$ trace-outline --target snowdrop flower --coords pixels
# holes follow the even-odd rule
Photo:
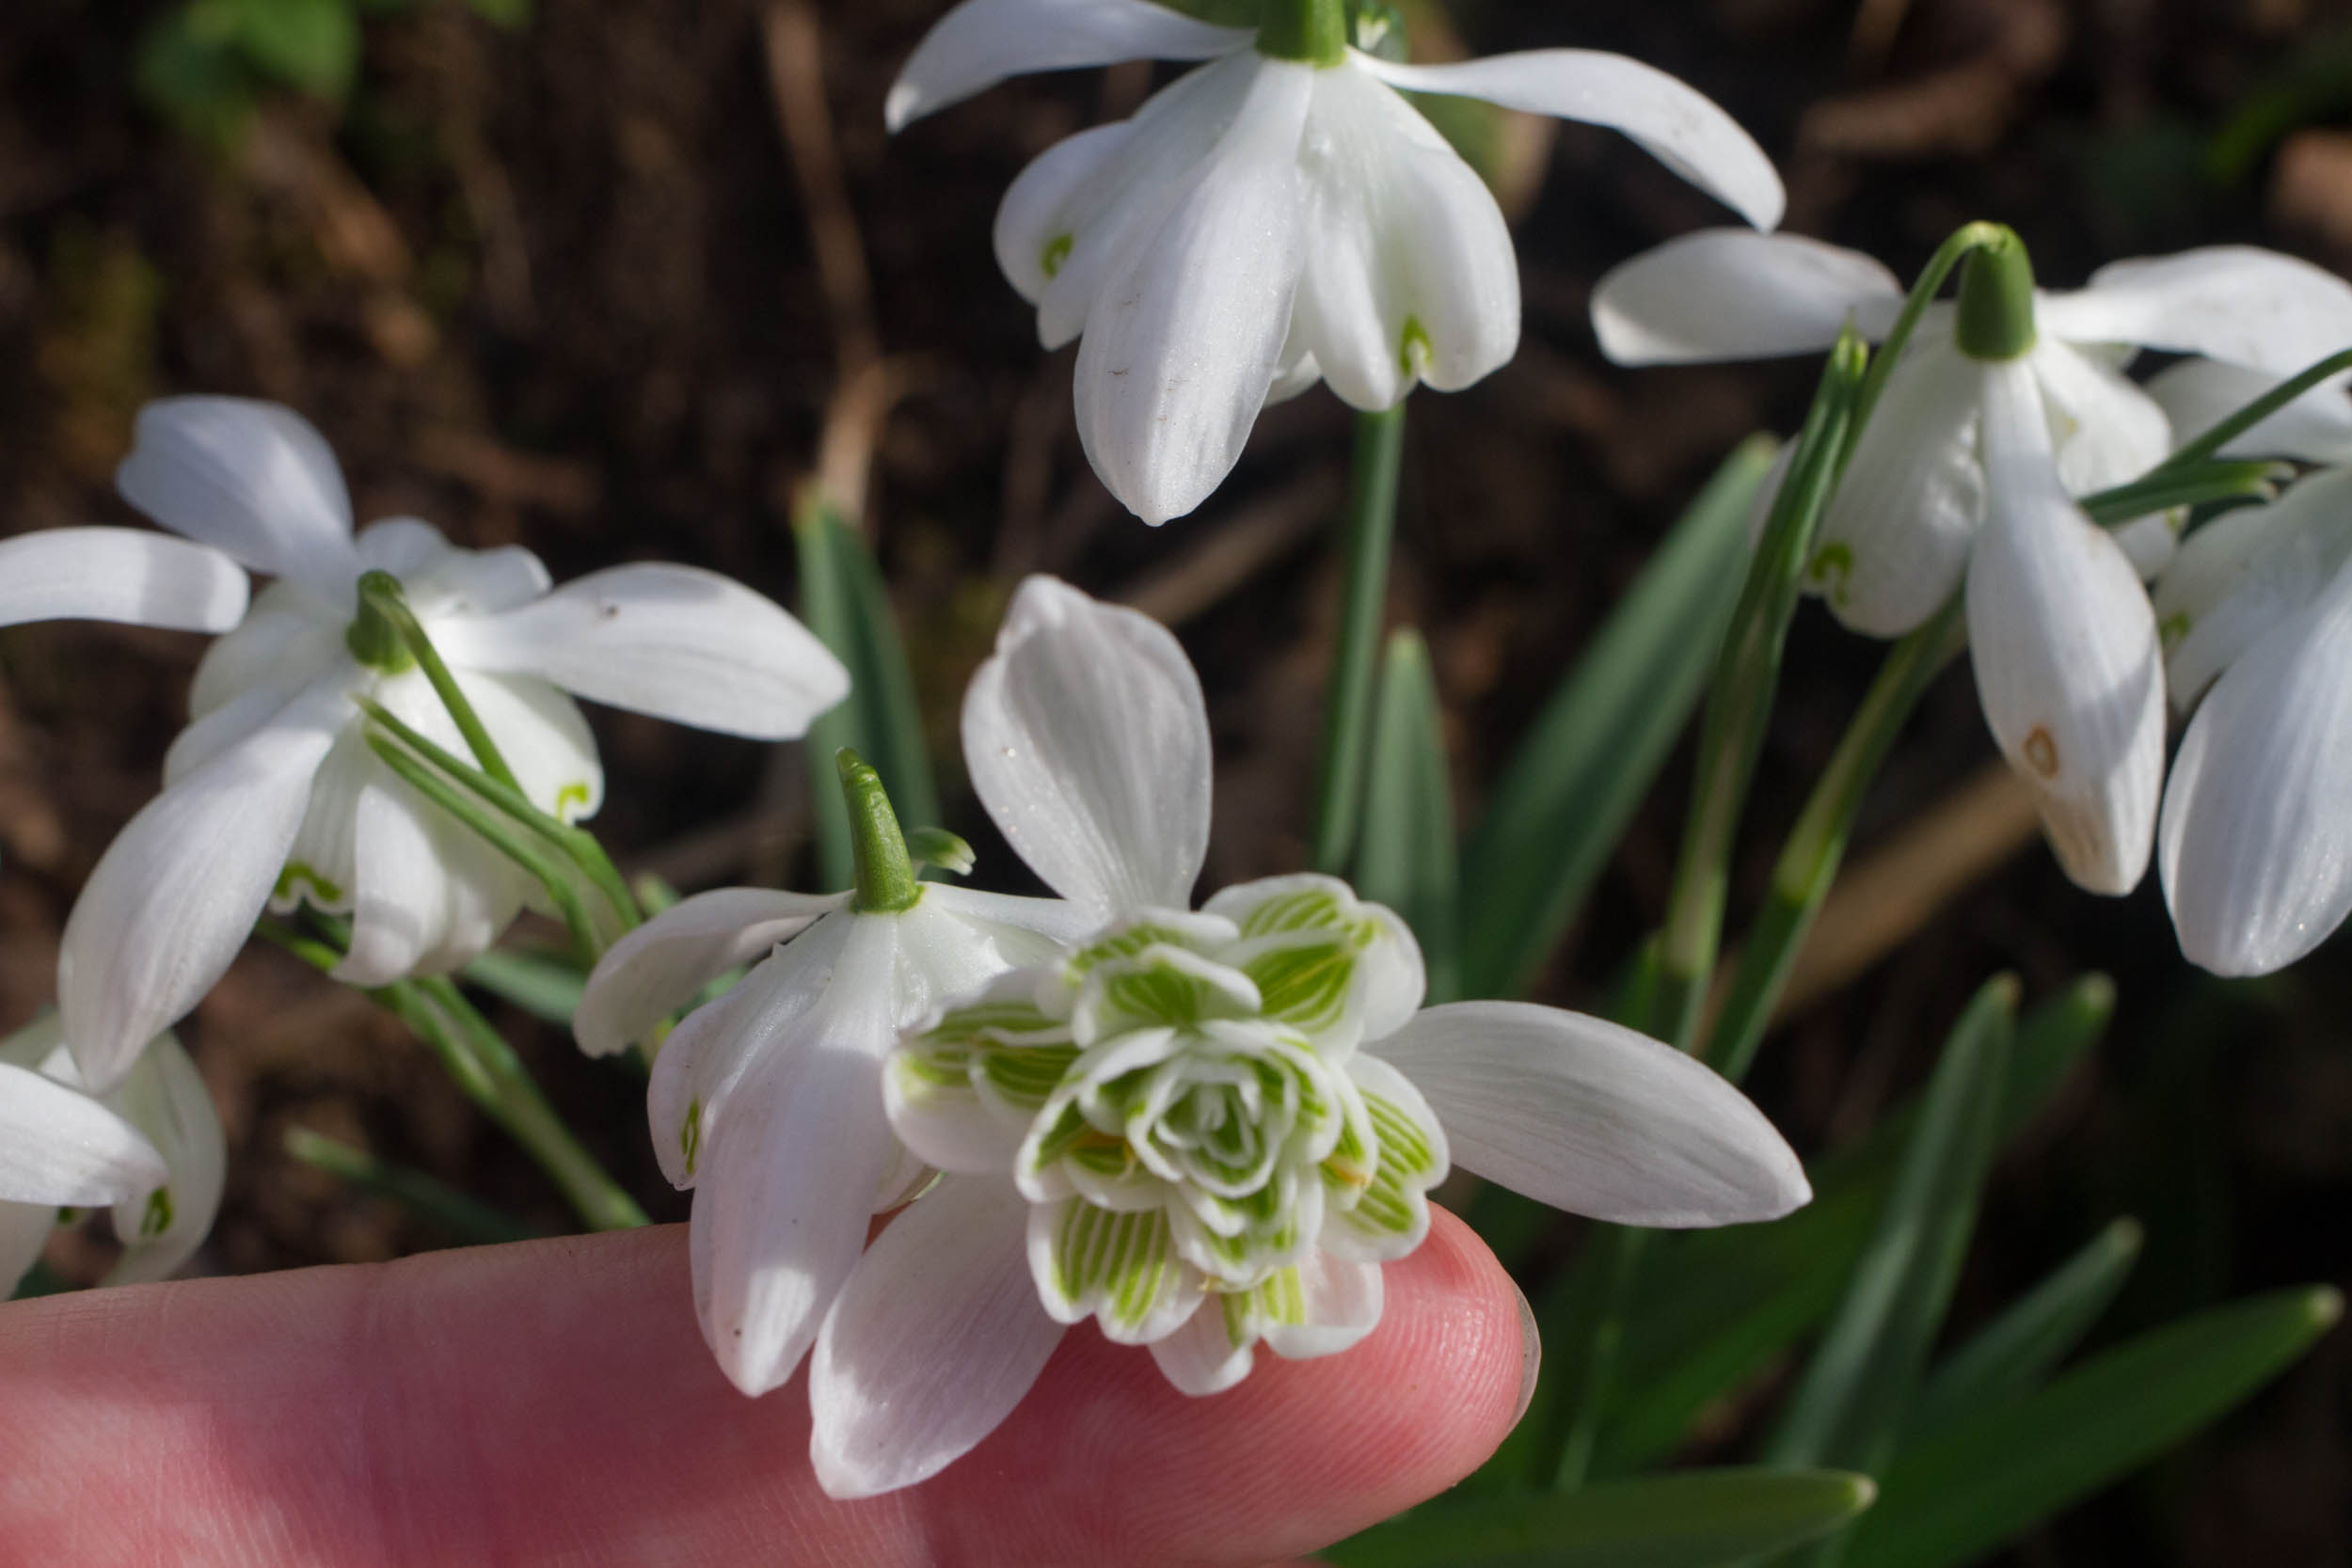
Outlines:
[[[1923,624],[1966,581],[1971,653],[1989,726],[2012,765],[2035,791],[2052,848],[2077,884],[2103,895],[2128,893],[2146,870],[2162,774],[2164,711],[2155,621],[2125,545],[2092,524],[2068,499],[2138,477],[2172,450],[2164,410],[2116,368],[2134,346],[2158,347],[2280,374],[2302,367],[2315,343],[2352,338],[2352,287],[2296,260],[2239,246],[2111,264],[2075,293],[2035,293],[2021,246],[2010,236],[1965,262],[1961,304],[1930,312],[1891,376],[1823,518],[1809,578],[1846,625],[1874,636],[1898,637]],[[1685,236],[1615,270],[1596,290],[1593,319],[1605,351],[1623,363],[1665,363],[1795,354],[1826,347],[1849,319],[1867,336],[1883,337],[1901,309],[1904,291],[1871,259],[1810,240],[1721,230]],[[2169,553],[2172,537],[2163,520],[2130,532],[2149,567]]]
[[[660,1047],[648,1089],[648,1115],[663,1171],[679,1189],[692,1189],[691,1265],[698,1320],[723,1371],[747,1395],[764,1394],[790,1378],[865,1244],[870,1214],[899,1206],[931,1173],[896,1139],[884,1116],[880,1065],[902,1028],[1018,963],[1037,962],[1084,929],[1089,914],[1057,900],[1007,896],[919,881],[876,772],[845,752],[842,772],[857,845],[857,888],[821,896],[743,887],[689,896],[615,943],[594,971],[574,1022],[579,1043],[593,1055],[612,1054],[644,1037],[719,977],[747,963],[755,966],[731,990],[693,1011]]]
[[[103,1098],[87,1094],[54,1013],[0,1041],[0,1298],[7,1294],[37,1260],[61,1207],[111,1206],[113,1227],[125,1249],[104,1282],[119,1285],[162,1279],[176,1271],[202,1242],[217,1211],[225,1180],[225,1138],[208,1090],[178,1042],[167,1034],[151,1042],[123,1084]]]
[[[554,591],[538,559],[519,548],[467,551],[413,517],[379,521],[354,537],[349,497],[332,454],[311,425],[277,404],[201,396],[150,404],[117,481],[124,497],[160,523],[277,579],[199,664],[191,698],[192,721],[167,754],[164,792],[133,818],[99,863],[67,923],[58,971],[65,1032],[86,1080],[102,1093],[121,1081],[144,1043],[188,1010],[223,973],[262,909],[307,903],[353,916],[351,950],[337,975],[361,986],[457,966],[492,942],[531,891],[523,873],[409,789],[369,750],[358,699],[368,698],[456,752],[465,746],[423,674],[374,617],[357,618],[362,573],[390,573],[533,802],[569,820],[595,811],[602,784],[590,732],[568,693],[712,729],[774,739],[795,735],[846,691],[846,673],[808,632],[772,603],[715,574],[661,564],[614,567]]]
[[[92,527],[45,530],[0,541],[0,626],[56,619],[90,619],[181,630],[221,632],[234,626],[246,611],[249,585],[245,572],[233,560],[208,546],[131,529]]]
[[[2217,455],[2235,458],[2287,457],[2316,464],[2338,465],[2352,463],[2352,391],[2339,379],[2308,391],[2223,446]],[[2165,409],[2177,442],[2186,444],[2279,386],[2285,376],[2205,359],[2184,359],[2150,379],[2146,390]]]
[[[1809,1197],[1798,1160],[1752,1103],[1703,1065],[1648,1037],[1577,1014],[1518,1004],[1470,1003],[1423,1010],[1421,954],[1402,922],[1328,877],[1285,876],[1230,889],[1191,911],[1211,805],[1210,736],[1196,674],[1166,629],[1044,578],[1025,583],[963,709],[966,759],[994,819],[1057,892],[1101,917],[1093,933],[1045,963],[1007,974],[907,1034],[883,1075],[891,1124],[914,1153],[948,1173],[873,1243],[827,1315],[811,1359],[812,1459],[834,1497],[869,1496],[923,1481],[972,1448],[1018,1403],[1069,1325],[1091,1317],[1113,1340],[1146,1345],[1177,1388],[1208,1395],[1244,1378],[1260,1344],[1285,1357],[1330,1355],[1369,1334],[1382,1310],[1381,1263],[1409,1254],[1428,1229],[1427,1193],[1455,1164],[1552,1205],[1622,1223],[1692,1227],[1773,1218]]]
[[[1271,0],[1257,30],[1211,26],[1147,0],[964,0],[936,24],[909,59],[886,103],[893,130],[1015,74],[1144,57],[1211,61],[1156,94],[1132,119],[1073,135],[1032,162],[1007,193],[995,224],[996,255],[1009,281],[1039,309],[1040,341],[1050,349],[1079,338],[1074,405],[1082,445],[1105,485],[1152,525],[1197,508],[1233,467],[1263,404],[1323,381],[1358,409],[1388,409],[1422,382],[1448,391],[1470,385],[1511,358],[1521,309],[1513,245],[1494,197],[1403,93],[1452,94],[1615,128],[1759,228],[1778,222],[1785,197],[1768,158],[1721,109],[1671,76],[1619,55],[1554,48],[1433,67],[1397,64],[1348,46],[1342,0]]]
[[[2352,910],[2352,469],[2335,468],[2301,480],[2271,505],[2233,510],[2192,534],[2156,591],[2175,706],[2195,712],[2175,757],[2163,802],[2158,842],[2159,869],[2183,951],[2192,961],[2226,976],[2268,974],[2296,960],[2324,941]]]

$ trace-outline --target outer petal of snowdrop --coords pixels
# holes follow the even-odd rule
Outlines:
[[[2314,600],[2352,553],[2352,468],[2312,474],[2268,506],[2237,509],[2205,525],[2189,538],[2155,590],[2154,606],[2167,651],[2168,683],[2175,713],[2187,714],[2220,673]]]
[[[1248,45],[1253,32],[1212,25],[1147,0],[963,0],[931,28],[903,67],[887,98],[884,118],[893,131],[1017,74],[1104,65],[1132,59],[1200,60]]]
[[[2224,446],[2219,455],[2230,457],[2280,456],[2325,464],[2352,464],[2352,392],[2339,380],[2309,391]],[[2145,390],[2167,411],[2176,441],[2184,444],[2201,436],[2224,420],[2274,388],[2284,377],[2278,373],[2192,357],[2169,367],[2147,382]]]
[[[89,1096],[24,1067],[0,1063],[0,1203],[42,1205],[47,1208],[108,1204],[142,1196],[166,1180],[165,1163],[148,1141],[122,1117]]]
[[[758,888],[726,888],[689,896],[622,938],[599,961],[586,987],[572,1023],[582,1051],[593,1056],[616,1055],[697,996],[706,985],[735,968],[759,960],[824,914],[847,908],[850,895],[812,895]]]
[[[1676,364],[1816,353],[1829,348],[1850,321],[1867,337],[1881,338],[1891,328],[1903,305],[1904,290],[1890,269],[1865,254],[1801,236],[1759,234],[1743,229],[1700,230],[1664,243],[1606,273],[1592,292],[1591,315],[1602,350],[1613,362],[1629,365]]]
[[[135,448],[117,471],[117,487],[131,503],[177,533],[217,548],[256,571],[291,579],[339,604],[348,605],[356,569],[350,503],[340,468],[323,438],[309,422],[282,406],[248,399],[199,396],[164,399],[145,405],[137,417]]]
[[[94,527],[43,530],[0,542],[0,626],[49,619],[89,619],[178,629],[218,632],[236,625],[247,607],[248,581],[232,560],[209,546],[135,530]]]
[[[2099,269],[2082,291],[2044,297],[2038,309],[2044,331],[2072,341],[2127,343],[2203,356],[2288,374],[2352,341],[2352,284],[2298,259],[2250,246],[2224,245],[2195,249],[2161,258],[2127,260]]]

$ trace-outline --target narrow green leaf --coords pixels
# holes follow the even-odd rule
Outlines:
[[[1428,975],[1427,1000],[1434,1006],[1457,995],[1455,950],[1456,891],[1455,832],[1441,716],[1425,646],[1416,631],[1403,628],[1391,635],[1376,705],[1362,837],[1356,865],[1355,886],[1361,896],[1392,908],[1405,918],[1420,942]]]
[[[292,1157],[339,1177],[359,1190],[390,1200],[443,1234],[450,1242],[461,1245],[488,1244],[532,1239],[544,1233],[422,1172],[389,1161],[298,1125],[286,1130],[285,1148]]]
[[[1440,1499],[1330,1548],[1322,1555],[1342,1568],[1417,1568],[1435,1563],[1462,1568],[1701,1568],[1802,1544],[1836,1528],[1870,1506],[1876,1489],[1868,1477],[1840,1472],[1724,1468],[1686,1472],[1597,1485],[1571,1495]]]
[[[1348,500],[1339,521],[1342,586],[1339,623],[1327,686],[1325,721],[1310,836],[1311,863],[1317,870],[1335,874],[1344,870],[1359,844],[1369,755],[1375,666],[1385,610],[1402,456],[1406,401],[1388,409],[1357,415]]]
[[[1759,436],[1736,450],[1679,519],[1650,563],[1554,694],[1502,773],[1464,856],[1463,993],[1475,998],[1520,993],[1571,920],[1688,721],[1714,662],[1748,566],[1748,512],[1773,461],[1772,441]]]
[[[1889,1452],[1946,1312],[1974,1226],[1979,1196],[1997,1147],[1999,1091],[2011,1044],[2018,982],[2004,974],[1984,985],[1949,1036],[1926,1091],[1918,1122],[1838,1309],[1764,1451],[1769,1463],[1798,1465],[1832,1461],[1876,1471]]]
[[[555,955],[510,949],[491,949],[478,956],[462,970],[463,978],[547,1022],[568,1028],[584,990],[585,976],[579,968]]]
[[[2333,1288],[2309,1287],[2273,1292],[2198,1314],[2141,1336],[2102,1354],[2026,1399],[1964,1417],[1933,1439],[1903,1452],[1884,1475],[1882,1505],[1852,1534],[1853,1560],[1873,1568],[1948,1568],[1976,1560],[2029,1528],[2161,1453],[2245,1399],[2302,1354],[2342,1315],[2343,1298]]]
[[[2144,1236],[2137,1220],[2121,1217],[2103,1230],[2080,1251],[1949,1355],[1929,1377],[1904,1427],[1904,1445],[1915,1447],[1966,1416],[2031,1393],[2080,1341],[2112,1302],[2139,1256]]]
[[[821,875],[828,889],[847,889],[854,878],[854,854],[833,758],[843,747],[856,751],[878,773],[901,821],[934,823],[940,819],[939,800],[909,662],[885,587],[865,541],[822,500],[805,499],[794,519],[802,585],[802,618],[849,670],[852,684],[849,698],[812,723],[805,742]]]
[[[7,1300],[25,1300],[72,1291],[80,1288],[73,1281],[59,1274],[42,1261],[37,1260],[16,1285]]]

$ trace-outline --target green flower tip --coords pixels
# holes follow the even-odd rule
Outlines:
[[[2332,1328],[2342,1316],[2344,1307],[2344,1297],[2341,1291],[2331,1287],[2313,1287],[2307,1299],[2306,1310],[2312,1327],[2318,1332]]]
[[[1349,38],[1345,0],[1266,0],[1256,41],[1257,51],[1269,58],[1301,63],[1323,69],[1337,66],[1344,60]]]
[[[878,772],[849,747],[836,752],[836,765],[850,827],[854,861],[856,910],[864,913],[897,912],[912,908],[919,901],[921,892],[914,861]]]
[[[375,569],[361,575],[358,584],[358,612],[344,634],[346,644],[353,657],[364,666],[390,675],[414,668],[416,660],[400,626],[407,614],[401,584],[391,574]]]
[[[1954,339],[1962,352],[1979,360],[2004,361],[2019,358],[2032,348],[2036,340],[2033,273],[2026,246],[2012,230],[1988,224],[1983,240],[1968,253],[1963,266]]]

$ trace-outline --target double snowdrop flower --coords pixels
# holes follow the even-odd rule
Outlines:
[[[868,1247],[826,1315],[810,1361],[817,1476],[834,1497],[863,1497],[918,1482],[970,1450],[1020,1402],[1069,1325],[1091,1317],[1113,1340],[1147,1345],[1177,1388],[1211,1394],[1245,1377],[1259,1345],[1292,1358],[1332,1354],[1359,1341],[1379,1321],[1382,1262],[1407,1255],[1427,1233],[1427,1191],[1457,1164],[1557,1207],[1622,1223],[1692,1227],[1774,1218],[1810,1196],[1798,1160],[1752,1103],[1703,1065],[1652,1039],[1575,1013],[1517,1004],[1470,1003],[1422,1010],[1422,958],[1406,926],[1328,877],[1284,877],[1240,886],[1190,909],[1210,823],[1211,742],[1198,679],[1173,637],[1154,623],[1044,578],[1023,586],[963,708],[966,762],[992,816],[1048,884],[1091,918],[1086,938],[951,1005],[904,1037],[882,1075],[891,1126],[913,1153],[946,1173]]]
[[[731,990],[691,1012],[660,1047],[648,1089],[648,1115],[663,1172],[680,1189],[692,1189],[691,1263],[698,1320],[722,1370],[745,1394],[763,1394],[789,1379],[865,1245],[870,1214],[900,1206],[931,1173],[895,1138],[884,1113],[880,1067],[901,1029],[1018,963],[1037,962],[1088,926],[1089,912],[1055,900],[1000,895],[919,881],[873,769],[850,760],[843,769],[859,855],[858,888],[826,897],[740,887],[689,897],[616,942],[593,974],[574,1020],[578,1040],[590,1054],[611,1054],[644,1037],[721,976],[748,963],[754,967]]]
[[[356,635],[358,579],[369,570],[390,574],[533,803],[567,820],[593,813],[603,788],[591,734],[568,693],[712,729],[767,738],[793,736],[847,690],[846,673],[814,637],[773,603],[712,573],[663,565],[620,566],[555,590],[539,561],[523,549],[461,550],[416,518],[389,518],[355,535],[344,480],[318,432],[284,407],[232,398],[179,398],[148,405],[117,483],[129,501],[196,546],[119,531],[74,530],[11,543],[46,565],[56,582],[33,609],[212,627],[232,619],[243,591],[226,561],[278,578],[202,659],[191,692],[192,721],[167,754],[165,788],[110,846],[77,901],[63,936],[58,985],[64,1031],[86,1081],[102,1092],[120,1082],[147,1041],[188,1010],[223,973],[264,907],[313,906],[353,916],[350,950],[337,975],[360,986],[459,965],[492,942],[532,892],[524,873],[402,783],[367,745],[364,697],[455,752],[465,750],[452,719],[404,648]]]
[[[1922,625],[1965,582],[1972,658],[1988,723],[2007,758],[2034,791],[2053,850],[2077,884],[2104,895],[2128,893],[2147,868],[2163,771],[2163,674],[2154,616],[2139,579],[2171,552],[2169,521],[2129,531],[2140,562],[2069,499],[2144,474],[2172,450],[2165,410],[2120,372],[2137,346],[2203,356],[2242,372],[2292,372],[2312,358],[2312,344],[2352,340],[2352,287],[2309,264],[2261,250],[2228,246],[2108,265],[2074,293],[2036,293],[2014,237],[1965,262],[1961,305],[1931,309],[1891,375],[1823,518],[1808,578],[1846,625],[1878,637],[1898,637]],[[1603,349],[1621,363],[1677,363],[1813,352],[1828,346],[1850,320],[1867,337],[1883,337],[1902,309],[1903,289],[1871,259],[1809,240],[1720,230],[1684,237],[1614,270],[1596,290],[1593,317]]]
[[[107,1207],[122,1253],[105,1279],[111,1285],[167,1278],[196,1250],[211,1228],[225,1184],[225,1139],[209,1093],[182,1047],[167,1034],[151,1042],[125,1081],[102,1098],[87,1094],[54,1013],[0,1040],[0,1298],[4,1298],[39,1258],[62,1208]]]
[[[2266,974],[2300,958],[2335,931],[2352,907],[2352,467],[2332,467],[2302,479],[2273,503],[2229,512],[2190,535],[2154,594],[2175,710],[2190,718],[2166,788],[2158,834],[2158,865],[2183,951],[2193,961],[2222,975]],[[2342,464],[2352,455],[2352,409],[2340,389],[2323,388],[2253,428],[2229,450]],[[2238,384],[2169,388],[2197,422],[2209,428],[2223,399],[2239,407],[2269,386]]]
[[[1403,93],[1455,95],[1617,129],[1759,228],[1777,223],[1785,196],[1767,157],[1721,109],[1673,77],[1628,58],[1581,50],[1539,50],[1449,65],[1406,66],[1348,46],[1341,0],[1271,0],[1259,29],[1214,27],[1146,0],[964,0],[936,24],[909,60],[886,103],[893,130],[1017,73],[1153,58],[1210,61],[1156,94],[1132,119],[1073,135],[1035,160],[1009,188],[995,221],[995,252],[1008,277],[1039,309],[1039,336],[1048,349],[1079,338],[1074,403],[1080,437],[1094,468],[1120,500],[1152,525],[1196,509],[1234,466],[1263,404],[1324,381],[1355,408],[1387,409],[1422,382],[1448,391],[1470,385],[1511,358],[1518,338],[1519,293],[1513,245],[1494,197]]]

